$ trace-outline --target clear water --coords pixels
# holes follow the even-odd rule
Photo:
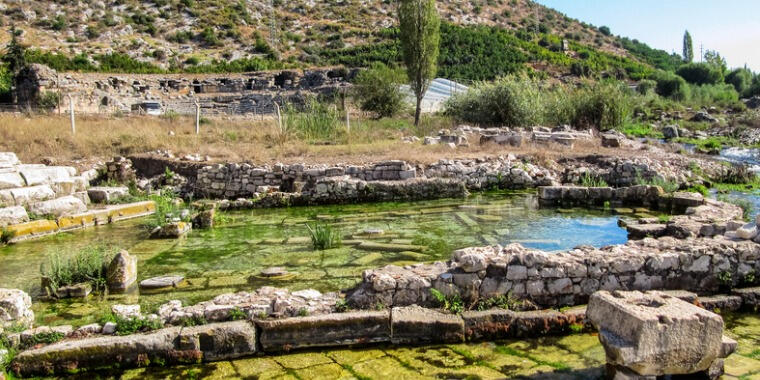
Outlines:
[[[112,303],[141,303],[144,312],[151,312],[160,304],[174,298],[190,304],[210,299],[221,293],[249,290],[268,285],[294,289],[314,288],[323,291],[336,291],[352,287],[359,281],[363,270],[390,264],[403,265],[413,263],[449,260],[452,250],[465,247],[517,242],[529,247],[547,250],[565,250],[580,245],[602,246],[627,242],[627,232],[617,225],[618,217],[603,210],[575,210],[539,209],[533,194],[495,193],[474,196],[464,200],[444,200],[408,203],[388,203],[227,212],[227,223],[215,229],[193,231],[181,240],[147,240],[147,232],[141,228],[139,220],[63,234],[0,248],[0,287],[22,288],[34,295],[39,292],[39,268],[50,251],[68,255],[89,244],[103,244],[125,249],[138,257],[138,281],[159,275],[178,274],[186,277],[185,284],[176,289],[150,294],[109,295],[104,301],[95,296],[84,300],[70,300],[53,303],[35,302],[35,310],[39,323],[53,324],[68,323],[78,324],[91,323]],[[346,243],[341,247],[324,251],[312,250],[305,223],[313,223],[318,220],[339,229]],[[278,279],[259,277],[263,269],[274,266],[283,267],[294,275]],[[356,240],[386,244],[383,250],[356,247]],[[384,234],[374,237],[361,235],[367,229],[382,229]]]

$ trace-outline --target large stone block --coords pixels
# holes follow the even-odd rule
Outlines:
[[[109,265],[107,271],[107,284],[110,291],[115,292],[122,292],[126,290],[132,285],[134,284],[137,278],[137,257],[133,257],[125,250],[121,250],[114,258]]]
[[[391,341],[395,344],[410,344],[439,342],[452,343],[460,342],[464,341],[465,332],[463,319],[457,315],[447,314],[434,310],[428,309],[414,305],[415,306],[401,307],[393,308],[391,314],[392,336]]]
[[[6,226],[14,224],[24,223],[29,221],[29,218],[25,208],[20,206],[14,206],[10,207],[0,208],[0,226]]]
[[[6,205],[15,205],[22,206],[33,203],[44,201],[55,198],[55,192],[47,185],[41,185],[39,186],[35,186],[11,189],[0,190],[0,202],[2,202]]]
[[[45,166],[39,167],[35,165],[23,165],[19,167],[19,172],[26,182],[27,186],[44,185],[51,185],[57,182],[68,181],[72,175],[76,173],[76,169],[69,167],[49,167]]]
[[[260,341],[263,350],[268,352],[279,351],[286,351],[299,348],[338,346],[385,342],[389,342],[391,337],[390,313],[386,311],[361,311],[344,313],[280,319],[267,319],[255,321],[260,330]]]
[[[72,196],[64,196],[64,197],[42,202],[32,203],[29,207],[31,212],[40,215],[52,215],[58,217],[66,215],[70,215],[87,212],[87,208],[80,199]]]
[[[516,317],[515,312],[509,310],[497,309],[492,310],[480,311],[468,311],[461,314],[465,324],[465,332],[467,340],[496,339],[501,339],[514,337],[513,324]]]
[[[9,171],[7,172],[0,172],[0,189],[5,189],[18,188],[26,186],[25,182],[18,172],[14,171]]]
[[[181,330],[178,341],[178,350],[183,351],[200,351],[203,355],[203,360],[208,361],[226,360],[256,354],[256,328],[249,321],[235,321],[233,322],[217,323],[185,328]]]
[[[129,195],[129,191],[127,187],[93,187],[87,190],[88,195],[91,201],[95,203],[108,203]]]
[[[19,376],[24,377],[41,375],[48,376],[58,373],[70,373],[79,369],[90,369],[116,366],[126,368],[148,364],[145,362],[160,359],[169,363],[183,362],[184,355],[178,355],[174,344],[182,328],[177,327],[160,330],[146,334],[139,334],[124,336],[106,336],[76,340],[67,340],[52,344],[36,349],[24,351],[17,355],[11,365],[11,369]],[[200,355],[194,355],[191,362],[198,361]]]
[[[34,314],[31,309],[32,303],[30,296],[22,290],[14,289],[4,289],[0,288],[0,333],[5,326],[17,323],[26,326],[30,326],[34,319]]]
[[[723,322],[720,316],[674,297],[658,292],[641,293],[641,292],[600,291],[591,296],[586,315],[599,331],[599,338],[606,351],[608,364],[628,368],[640,375],[649,376],[684,374],[690,374],[707,370],[720,355],[723,327]]]

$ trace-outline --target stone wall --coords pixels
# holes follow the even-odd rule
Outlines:
[[[220,114],[233,115],[258,114],[271,114],[274,110],[274,103],[302,103],[305,95],[332,95],[347,86],[357,71],[338,68],[315,69],[306,71],[289,70],[231,74],[112,74],[90,73],[59,73],[43,65],[34,64],[25,73],[18,95],[18,102],[24,104],[29,100],[34,105],[39,97],[46,93],[58,93],[61,98],[61,111],[68,111],[68,94],[73,97],[76,111],[82,113],[99,113],[132,112],[134,106],[147,101],[156,101],[162,104],[163,111],[172,111],[182,114],[195,114],[195,101],[200,102],[202,115]]]
[[[738,207],[714,201],[706,201],[705,205],[689,208],[686,215],[675,217],[666,227],[678,237],[668,236],[657,239],[647,238],[622,245],[599,248],[581,246],[569,251],[557,253],[529,249],[516,245],[467,248],[454,252],[451,261],[400,267],[390,265],[380,269],[364,271],[362,284],[350,292],[347,300],[358,307],[368,307],[379,304],[397,306],[416,304],[429,305],[433,303],[430,289],[434,288],[448,296],[458,296],[469,303],[484,299],[508,295],[543,307],[555,307],[585,303],[590,295],[598,290],[626,290],[677,289],[705,293],[710,293],[751,280],[760,270],[760,244],[751,240],[754,236],[737,239],[738,231],[751,228],[735,220],[741,218],[741,211]],[[704,236],[700,232],[717,224],[722,224],[723,233]]]

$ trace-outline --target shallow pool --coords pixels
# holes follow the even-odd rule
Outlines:
[[[112,303],[140,303],[145,313],[152,311],[162,303],[175,298],[191,304],[210,299],[222,293],[253,289],[267,285],[296,289],[313,288],[327,292],[349,288],[359,281],[363,270],[390,264],[404,265],[411,263],[448,260],[452,251],[463,247],[516,242],[530,247],[548,250],[565,250],[580,245],[602,246],[627,242],[627,232],[618,226],[618,217],[604,210],[567,209],[539,209],[534,194],[492,193],[478,195],[462,200],[445,200],[405,203],[308,207],[230,212],[224,214],[224,224],[212,230],[194,231],[181,240],[146,240],[147,234],[138,220],[59,235],[6,247],[0,249],[0,287],[22,288],[33,295],[39,292],[39,268],[51,251],[68,255],[89,244],[100,244],[126,249],[138,257],[138,280],[166,274],[178,274],[186,277],[185,283],[178,288],[150,294],[109,295],[104,301],[94,297],[84,300],[71,300],[52,303],[38,302],[34,307],[39,323],[51,324],[68,323],[80,324],[93,322]],[[339,248],[322,251],[312,250],[306,223],[327,223],[341,232],[344,244]],[[291,274],[274,279],[259,276],[263,268],[284,267]]]

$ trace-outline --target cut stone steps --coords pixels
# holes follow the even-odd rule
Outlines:
[[[466,226],[471,228],[478,227],[478,223],[469,217],[466,213],[462,212],[458,212],[454,214],[458,220]]]
[[[382,258],[384,254],[377,252],[373,252],[358,258],[351,262],[351,264],[359,266],[363,266],[368,265]]]
[[[499,241],[495,236],[488,234],[484,235],[481,235],[480,238],[483,243],[487,245],[499,245]]]
[[[414,245],[385,243],[371,242],[365,241],[358,245],[357,248],[362,250],[373,251],[395,252],[412,251],[416,252],[420,252],[424,251],[427,247]]]
[[[502,217],[494,215],[482,214],[475,214],[470,217],[476,221],[483,223],[491,223],[500,222],[502,219]]]

